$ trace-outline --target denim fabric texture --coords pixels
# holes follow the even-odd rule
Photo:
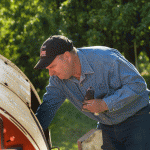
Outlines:
[[[98,124],[97,128],[102,130],[103,138],[103,144],[102,149],[105,150],[149,150],[150,148],[150,141],[149,143],[150,137],[150,113],[149,115],[150,110],[150,106],[147,106],[145,107],[139,111],[134,115],[130,117],[126,120],[116,125],[106,125],[98,123]]]

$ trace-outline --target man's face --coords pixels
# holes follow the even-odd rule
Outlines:
[[[45,68],[49,70],[49,75],[51,76],[55,75],[61,79],[69,79],[72,75],[72,64],[70,60],[72,58],[68,58],[68,55],[66,58],[66,54],[64,54],[60,55],[56,56],[56,57],[49,66],[48,66]]]

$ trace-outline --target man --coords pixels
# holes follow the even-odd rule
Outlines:
[[[47,39],[43,44],[40,51],[40,59],[34,69],[41,69],[45,68],[49,70],[50,79],[49,80],[49,84],[46,88],[47,92],[43,95],[43,103],[39,107],[36,113],[38,119],[44,131],[47,129],[55,114],[58,109],[65,100],[67,98],[73,103],[75,107],[89,117],[99,122],[98,127],[102,129],[103,139],[103,144],[102,148],[106,150],[120,149],[133,150],[145,150],[150,148],[148,144],[150,136],[149,127],[149,118],[148,120],[149,111],[148,107],[149,101],[147,85],[135,67],[123,57],[119,51],[111,48],[102,46],[86,47],[76,49],[73,45],[72,41],[65,37],[60,35],[54,35]],[[84,98],[89,87],[93,88],[95,92],[94,99],[86,100]],[[81,110],[87,110],[90,112],[83,111]],[[98,115],[93,114],[98,112]]]

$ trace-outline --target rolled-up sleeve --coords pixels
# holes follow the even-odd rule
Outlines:
[[[147,94],[148,96],[147,90],[146,92],[147,86],[145,81],[143,78],[132,64],[122,57],[116,57],[111,63],[114,65],[109,73],[109,87],[115,89],[115,92],[111,95],[108,96],[103,99],[106,103],[108,106],[110,112],[119,110],[120,109],[141,97],[141,99],[145,95]],[[145,98],[144,100],[148,102],[149,101]],[[121,85],[118,87],[116,86]]]
[[[64,101],[66,98],[64,93],[56,79],[58,78],[54,77],[50,77],[50,81],[49,84],[46,88],[46,92],[43,97],[43,102],[38,108],[36,112],[36,116],[38,119],[44,131],[46,130],[54,117],[56,112],[61,105]]]

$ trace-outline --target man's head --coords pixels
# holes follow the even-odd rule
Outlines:
[[[49,37],[43,44],[41,47],[40,52],[40,59],[34,68],[35,69],[43,69],[50,65],[52,62],[56,57],[57,56],[61,54],[63,54],[67,51],[69,51],[69,52],[73,50],[73,45],[72,41],[65,37],[66,36],[59,35],[56,35]]]
[[[76,49],[73,45],[72,41],[63,36],[58,35],[57,37],[56,35],[47,39],[43,44],[41,48],[40,54],[41,58],[37,64],[34,68],[37,69],[41,69],[45,68],[49,70],[49,75],[51,76],[55,75],[59,77],[61,79],[68,79],[72,76],[75,76],[76,78],[80,78],[81,71],[80,62],[78,56],[76,52]]]
[[[56,57],[50,65],[45,68],[49,70],[49,75],[52,76],[54,75],[60,78],[61,79],[69,79],[70,77],[75,75],[76,65],[77,67],[76,63],[76,59],[77,57],[75,56],[78,56],[73,54],[73,53],[66,51],[64,54],[58,55]]]

